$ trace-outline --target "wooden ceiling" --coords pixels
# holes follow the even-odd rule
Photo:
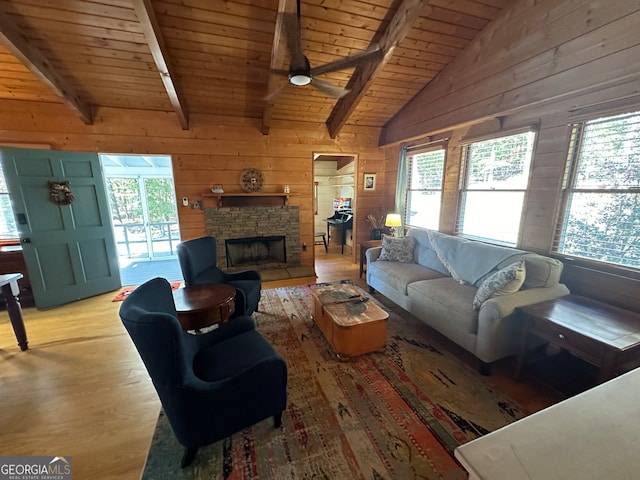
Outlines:
[[[301,0],[302,48],[313,68],[376,47],[382,52],[356,68],[318,75],[323,80],[351,90],[339,101],[310,86],[295,87],[286,83],[286,76],[270,73],[274,70],[288,70],[289,56],[283,32],[281,12],[296,12],[295,0],[0,0],[0,99],[64,103],[89,125],[101,107],[174,111],[178,126],[188,130],[190,114],[208,114],[262,119],[263,131],[266,135],[273,120],[325,123],[333,138],[345,124],[381,127],[473,40],[510,0]],[[287,85],[275,97],[265,100],[268,94],[283,84]]]

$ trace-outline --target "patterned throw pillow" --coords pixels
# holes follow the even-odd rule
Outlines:
[[[525,260],[511,264],[495,273],[489,277],[481,284],[476,293],[473,303],[473,309],[478,311],[484,301],[495,296],[504,295],[517,292],[522,286],[526,277]]]
[[[378,260],[385,261],[393,261],[403,263],[413,263],[414,237],[402,237],[398,238],[382,234],[382,249]]]

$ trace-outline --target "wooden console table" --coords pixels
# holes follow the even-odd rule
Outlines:
[[[0,274],[0,286],[3,299],[6,303],[7,307],[7,311],[20,349],[24,351],[28,349],[28,344],[26,332],[22,315],[21,307],[18,299],[19,291],[18,281],[24,277],[21,273],[11,273],[9,274]]]
[[[517,359],[515,377],[519,378],[526,359],[528,337],[532,335],[543,339],[551,344],[559,347],[599,368],[598,383],[608,380],[619,374],[625,365],[633,367],[640,365],[640,314],[577,295],[569,295],[552,300],[518,308],[524,319],[523,334]]]

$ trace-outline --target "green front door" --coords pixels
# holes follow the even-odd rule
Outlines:
[[[0,148],[0,156],[3,166],[37,308],[41,309],[67,303],[117,289],[121,286],[114,238],[110,220],[106,194],[98,156],[94,154],[8,148]],[[50,181],[58,185],[68,181],[73,200],[69,205],[64,204],[69,195],[58,193],[59,205],[52,198]]]

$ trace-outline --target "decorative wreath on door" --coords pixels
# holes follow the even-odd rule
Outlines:
[[[75,198],[70,188],[70,182],[67,181],[63,182],[59,182],[49,181],[50,197],[52,202],[58,205],[68,205],[72,203]]]

